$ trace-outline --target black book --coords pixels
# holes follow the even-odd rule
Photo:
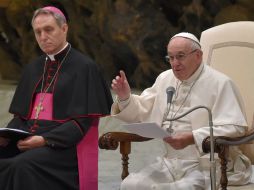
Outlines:
[[[6,128],[0,128],[0,137],[9,138],[7,139],[14,140],[18,140],[23,139],[27,137],[32,136],[32,133],[18,129]]]

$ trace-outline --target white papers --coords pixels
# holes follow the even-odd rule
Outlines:
[[[170,135],[169,133],[162,128],[156,123],[146,123],[142,122],[144,123],[139,123],[125,124],[124,123],[123,128],[127,129],[129,132],[140,135],[141,136],[151,138],[162,138],[169,137]]]

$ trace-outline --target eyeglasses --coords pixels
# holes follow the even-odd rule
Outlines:
[[[172,63],[175,59],[179,61],[183,61],[186,57],[197,51],[197,49],[194,50],[186,54],[185,53],[181,53],[177,54],[174,56],[169,55],[165,56],[166,63],[167,62]]]

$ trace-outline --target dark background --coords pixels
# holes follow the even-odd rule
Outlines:
[[[171,36],[178,32],[185,31],[193,33],[199,38],[202,31],[214,26],[228,22],[235,21],[250,20],[254,20],[254,5],[253,0],[60,0],[56,1],[44,0],[0,0],[0,72],[2,79],[17,81],[20,77],[24,65],[29,63],[35,57],[42,53],[41,52],[35,40],[30,22],[35,9],[52,2],[56,6],[62,5],[66,10],[69,18],[69,33],[68,40],[72,46],[89,55],[102,69],[109,84],[121,68],[126,72],[132,87],[142,89],[151,85],[154,81],[157,75],[164,70],[170,67],[164,60],[166,53],[166,46]]]

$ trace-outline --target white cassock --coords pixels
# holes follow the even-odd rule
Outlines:
[[[152,87],[145,90],[140,96],[132,94],[128,101],[112,104],[112,115],[126,122],[155,122],[164,128],[169,128],[170,122],[163,122],[163,116],[165,112],[167,99],[166,90],[169,86],[175,87],[176,91],[173,97],[172,103],[168,118],[173,118],[185,112],[193,107],[201,105],[210,108],[212,112],[215,136],[226,136],[235,137],[244,135],[247,128],[243,103],[240,95],[236,87],[230,78],[202,63],[197,71],[186,81],[179,81],[174,75],[171,69],[160,74]],[[202,142],[204,138],[210,135],[210,129],[208,123],[208,112],[204,109],[199,109],[172,123],[173,134],[189,131],[193,132],[195,143],[194,145],[190,145],[181,150],[175,150],[169,144],[165,143],[166,154],[158,158],[156,162],[143,169],[137,173],[132,173],[121,183],[121,190],[148,190],[152,189],[163,190],[176,190],[180,189],[189,190],[199,190],[207,188],[204,175],[201,167],[199,161],[200,156],[205,155],[202,151]],[[238,147],[230,148],[230,160],[228,166],[228,174],[229,184],[234,185],[239,185],[248,183],[252,173],[251,164],[248,158],[242,154]]]

